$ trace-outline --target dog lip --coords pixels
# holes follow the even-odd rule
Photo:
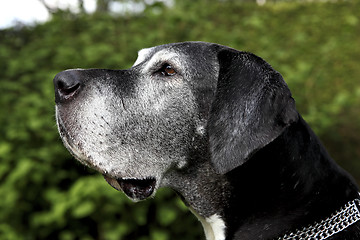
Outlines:
[[[156,184],[156,179],[151,177],[152,178],[140,179],[133,179],[115,178],[104,175],[105,180],[114,188],[119,191],[121,190],[131,199],[135,201],[142,200],[144,200],[152,195],[155,190]]]

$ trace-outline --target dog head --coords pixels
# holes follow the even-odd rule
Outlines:
[[[54,77],[57,126],[65,146],[80,162],[101,172],[110,185],[123,192],[134,201],[145,199],[153,195],[162,184],[163,177],[170,171],[185,168],[190,165],[191,154],[201,142],[209,156],[214,168],[219,174],[223,174],[243,164],[252,154],[279,136],[289,124],[297,119],[297,114],[291,94],[280,74],[273,70],[265,61],[254,55],[215,44],[199,42],[188,42],[163,45],[141,50],[135,63],[130,69],[124,70],[90,69],[86,70],[81,69],[65,70]]]

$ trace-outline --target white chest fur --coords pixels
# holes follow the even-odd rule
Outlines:
[[[207,240],[225,240],[225,229],[226,227],[224,222],[218,214],[215,214],[207,218],[204,218],[200,216],[194,211],[191,208],[192,213],[198,218],[202,225],[205,233],[206,239]]]

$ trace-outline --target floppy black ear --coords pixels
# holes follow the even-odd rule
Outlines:
[[[208,125],[209,141],[210,145],[211,159],[216,171],[223,174],[243,164],[258,150],[262,148],[271,142],[281,134],[283,130],[298,118],[298,114],[295,108],[295,102],[291,95],[291,93],[281,75],[262,59],[250,53],[241,52],[228,48],[219,51],[218,55],[219,67],[219,72],[217,88],[215,97],[210,114]]]

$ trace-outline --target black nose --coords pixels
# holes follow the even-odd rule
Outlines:
[[[81,70],[67,70],[57,74],[54,78],[53,83],[54,81],[55,97],[55,102],[60,102],[71,99],[72,98],[80,91],[82,83],[81,81],[82,79],[80,75]]]

